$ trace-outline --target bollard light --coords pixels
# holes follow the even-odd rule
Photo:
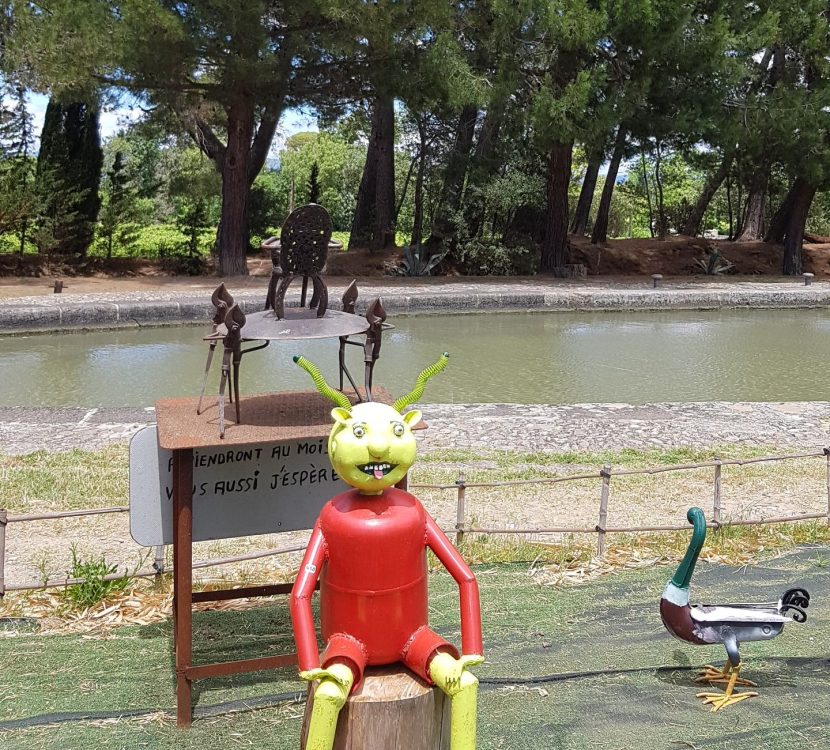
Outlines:
[[[662,281],[663,277],[662,274],[652,274],[651,277],[653,281],[653,288],[657,288],[661,286]]]
[[[804,282],[805,286],[810,286],[814,277],[814,273],[803,273],[802,275],[804,279]]]

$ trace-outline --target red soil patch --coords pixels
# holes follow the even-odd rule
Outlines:
[[[590,275],[647,275],[658,273],[668,276],[701,275],[702,271],[695,259],[705,259],[709,251],[717,250],[723,258],[733,264],[729,274],[781,276],[783,263],[783,246],[759,242],[734,242],[723,240],[708,240],[701,238],[673,237],[665,240],[639,239],[614,240],[602,246],[591,245],[587,239],[572,240],[572,262],[585,264]],[[820,276],[830,276],[830,243],[804,243],[804,270]]]

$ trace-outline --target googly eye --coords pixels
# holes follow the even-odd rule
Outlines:
[[[362,438],[366,433],[365,429],[361,424],[357,424],[353,426],[353,432],[354,436],[358,438]]]
[[[393,424],[393,431],[394,435],[399,437],[403,435],[405,430],[404,425],[398,421]]]

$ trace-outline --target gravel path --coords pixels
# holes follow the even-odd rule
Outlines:
[[[422,408],[431,428],[423,436],[422,450],[435,451],[450,448],[513,450],[524,452],[596,452],[607,450],[711,446],[733,444],[773,447],[782,450],[823,447],[830,444],[830,401],[773,403],[707,402],[634,405],[620,404],[531,405],[511,404],[424,404]],[[155,420],[152,408],[129,408],[109,409],[0,407],[0,439],[4,453],[19,454],[40,450],[61,451],[79,447],[94,449],[118,442],[127,442],[134,432]]]

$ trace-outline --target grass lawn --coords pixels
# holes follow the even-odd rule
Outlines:
[[[774,599],[788,586],[803,585],[814,595],[806,625],[789,625],[777,640],[743,646],[744,675],[758,682],[761,696],[713,715],[695,697],[692,668],[725,658],[719,647],[694,647],[668,637],[658,617],[657,602],[671,569],[658,568],[616,573],[589,584],[568,588],[540,586],[526,565],[478,565],[476,571],[481,587],[487,663],[476,670],[483,683],[479,714],[479,749],[537,750],[720,748],[733,750],[827,748],[827,708],[830,697],[830,630],[825,626],[830,612],[830,547],[815,546],[772,558],[751,567],[700,564],[694,582],[699,600],[719,602]],[[11,749],[68,748],[198,748],[202,750],[247,747],[297,749],[302,706],[290,697],[303,688],[291,669],[197,682],[196,712],[213,714],[196,720],[191,731],[179,732],[170,716],[159,712],[175,705],[169,622],[119,629],[104,638],[13,633],[2,638],[3,668],[0,677],[0,746]],[[196,662],[277,653],[290,648],[289,617],[283,599],[243,612],[205,612],[194,615]],[[453,641],[458,641],[457,590],[445,574],[432,575],[431,619],[434,627]],[[14,728],[14,720],[48,721],[54,712],[119,712],[140,711],[146,715]],[[236,714],[241,704],[218,705],[245,700],[271,706]]]

